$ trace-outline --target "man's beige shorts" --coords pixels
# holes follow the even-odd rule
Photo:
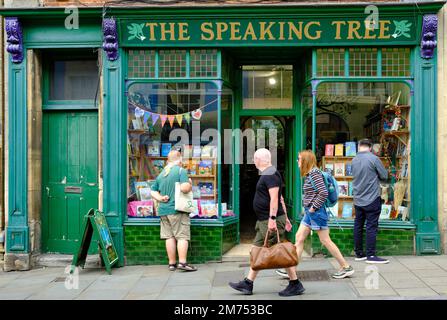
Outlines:
[[[161,228],[160,231],[160,235],[161,239],[167,239],[174,238],[177,240],[185,240],[190,241],[190,218],[188,213],[177,213],[169,215],[160,217],[160,224]]]

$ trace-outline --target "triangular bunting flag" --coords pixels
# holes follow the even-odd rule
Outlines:
[[[184,121],[185,120],[188,124],[190,121],[190,113],[187,113],[183,114]]]
[[[174,115],[169,115],[168,118],[171,128],[172,128],[174,123],[175,117]]]
[[[176,115],[177,122],[178,122],[180,126],[182,126],[183,116],[182,114],[178,114],[180,115]]]
[[[160,115],[160,116],[162,127],[164,126],[167,119],[167,115]]]
[[[145,112],[144,114],[143,123],[146,124],[148,120],[151,115],[151,113],[149,112]]]
[[[154,126],[155,124],[159,118],[160,115],[158,114],[152,113],[152,121]]]

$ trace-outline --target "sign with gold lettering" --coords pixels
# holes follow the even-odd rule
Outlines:
[[[241,45],[260,46],[277,46],[281,45],[296,46],[325,45],[382,44],[386,43],[395,44],[416,44],[419,36],[419,22],[416,17],[382,17],[375,23],[359,19],[313,19],[285,18],[266,19],[256,18],[207,19],[157,20],[152,19],[142,20],[120,20],[120,45],[144,47],[153,46],[237,46]]]

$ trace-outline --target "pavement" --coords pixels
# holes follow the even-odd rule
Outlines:
[[[250,296],[242,295],[229,287],[227,282],[240,280],[248,273],[248,262],[230,262],[199,264],[196,272],[169,271],[167,266],[129,266],[121,268],[114,268],[110,276],[103,269],[91,267],[78,270],[78,275],[71,279],[62,267],[48,267],[19,272],[0,272],[0,300],[58,300],[62,299],[103,300],[139,299],[160,300],[267,300],[277,299],[308,300],[329,299],[344,300],[367,299],[447,299],[447,254],[437,256],[405,256],[387,257],[391,263],[384,265],[371,265],[348,258],[348,262],[352,264],[356,272],[352,277],[338,280],[332,279],[328,276],[339,268],[334,258],[304,258],[298,268],[306,291],[303,295],[287,298],[279,297],[277,292],[285,288],[288,281],[277,276],[273,270],[262,270],[254,283],[254,294]]]

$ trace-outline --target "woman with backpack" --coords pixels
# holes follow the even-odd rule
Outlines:
[[[332,275],[333,278],[340,279],[350,276],[354,273],[354,269],[346,261],[338,248],[330,238],[328,225],[327,223],[329,218],[325,203],[328,196],[328,191],[324,181],[323,174],[318,168],[315,154],[310,150],[306,150],[299,153],[298,161],[301,177],[305,178],[303,186],[303,204],[305,213],[296,235],[296,245],[298,257],[300,260],[304,246],[304,242],[311,230],[317,231],[321,244],[325,246],[332,256],[337,260],[341,267],[339,271]],[[283,275],[281,270],[277,270],[278,274]]]

